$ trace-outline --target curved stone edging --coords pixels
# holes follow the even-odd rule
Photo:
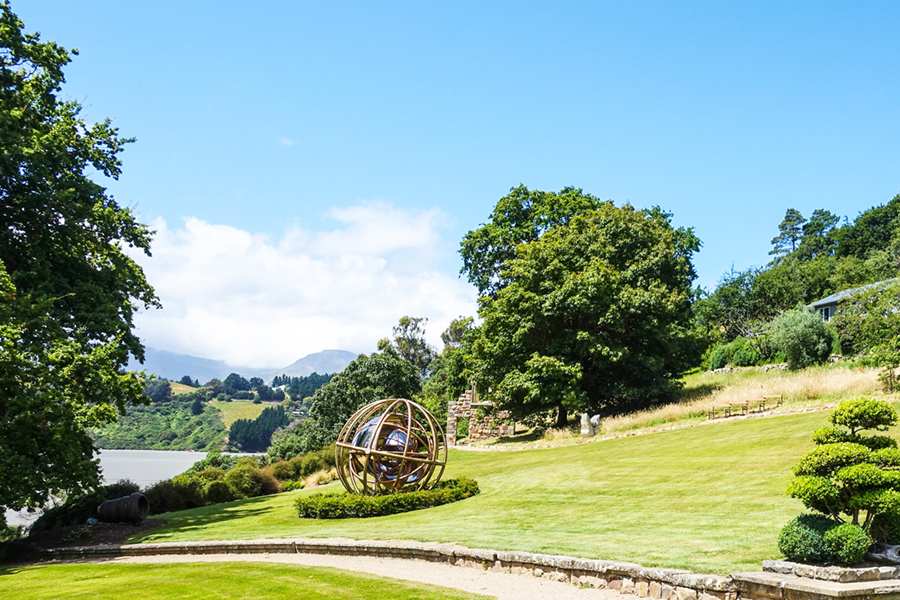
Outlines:
[[[299,553],[371,556],[385,558],[414,559],[537,576],[553,580],[610,589],[660,600],[737,600],[737,589],[731,578],[718,575],[696,574],[686,570],[644,567],[634,563],[576,558],[565,556],[468,548],[453,544],[424,543],[407,541],[364,541],[340,538],[320,539],[297,539],[217,541],[92,546],[50,549],[41,552],[41,558],[55,560],[86,559],[162,555]]]
[[[426,561],[541,577],[551,580],[614,590],[656,600],[900,600],[900,579],[881,579],[891,575],[886,568],[858,573],[856,582],[843,582],[829,571],[830,580],[812,579],[787,568],[783,561],[770,561],[769,571],[734,573],[729,576],[698,574],[685,570],[645,567],[632,563],[520,552],[469,548],[453,544],[425,543],[410,541],[368,541],[338,538],[319,539],[302,538],[116,545],[61,548],[41,551],[41,558],[53,560],[92,559],[162,555],[242,554],[314,554],[364,556]],[[874,577],[877,570],[878,580],[864,581]]]

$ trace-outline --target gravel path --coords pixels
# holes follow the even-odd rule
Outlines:
[[[416,560],[393,559],[361,556],[349,556],[306,554],[221,554],[217,555],[166,555],[135,557],[122,557],[94,562],[131,563],[215,562],[234,561],[297,564],[309,566],[338,568],[392,578],[436,585],[497,598],[499,600],[637,600],[637,596],[620,593],[614,590],[582,589],[571,584],[552,581],[528,575],[518,575]]]

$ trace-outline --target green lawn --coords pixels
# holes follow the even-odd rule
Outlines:
[[[231,424],[238,419],[248,419],[252,420],[257,418],[267,406],[276,406],[270,403],[266,404],[255,404],[251,401],[241,401],[236,400],[229,402],[210,401],[209,405],[216,408],[222,412],[222,419],[226,429],[230,428]]]
[[[149,531],[140,541],[165,541],[342,536],[360,539],[406,539],[459,543],[472,547],[527,551],[629,561],[643,564],[718,573],[760,569],[760,561],[779,556],[775,541],[782,525],[803,510],[800,503],[784,495],[793,465],[812,445],[809,439],[813,430],[827,423],[826,411],[779,417],[726,421],[679,430],[568,447],[516,452],[481,452],[451,451],[447,476],[467,475],[478,480],[483,493],[471,499],[432,509],[388,517],[334,521],[299,520],[293,508],[293,499],[307,490],[164,515],[170,524],[164,529]],[[338,483],[320,489],[338,491]]]
[[[396,580],[341,570],[300,566],[241,562],[234,563],[130,564],[53,565],[18,568],[0,568],[0,597],[21,600],[67,599],[116,600],[127,598],[149,600],[174,598],[196,600],[260,600],[272,598],[302,598],[306,600],[374,599],[383,600],[472,600],[485,597],[429,585]]]

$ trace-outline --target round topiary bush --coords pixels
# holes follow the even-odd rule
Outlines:
[[[778,542],[779,550],[790,560],[820,562],[826,562],[829,557],[824,537],[828,531],[839,526],[839,523],[823,515],[809,514],[803,514],[790,521],[781,531]]]
[[[830,562],[842,565],[853,565],[862,561],[872,541],[864,529],[851,523],[844,523],[826,531],[823,537],[827,559]]]

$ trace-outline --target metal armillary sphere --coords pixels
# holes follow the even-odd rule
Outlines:
[[[376,495],[426,489],[438,483],[446,465],[447,447],[444,432],[432,414],[418,403],[405,399],[385,399],[368,404],[356,412],[343,427],[336,443],[336,464],[339,477],[347,491],[362,495]]]

